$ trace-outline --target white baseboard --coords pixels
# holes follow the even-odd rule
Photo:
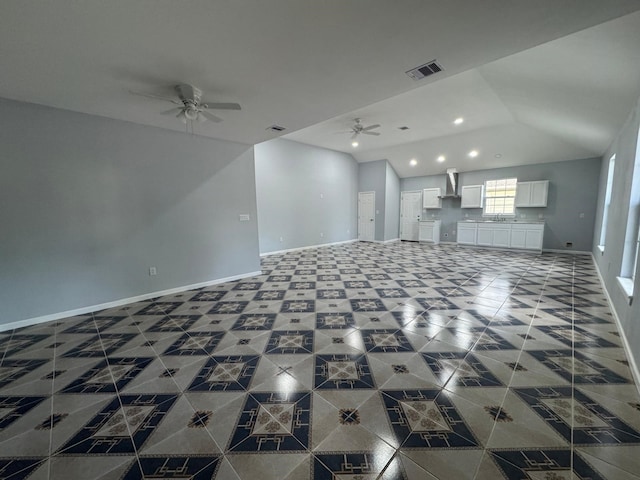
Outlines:
[[[561,253],[565,254],[582,255],[592,255],[592,252],[590,251],[567,250],[565,249],[543,249],[544,254],[545,253]]]
[[[627,357],[634,382],[640,394],[640,371],[633,355],[631,347],[628,341],[620,320],[608,291],[605,283],[600,271],[598,264],[595,260],[596,259],[591,252],[592,260],[594,263],[598,277],[603,287],[604,293],[619,331],[625,353]]]
[[[349,240],[329,243],[312,245],[308,246],[294,248],[275,251],[268,252],[264,253],[260,253],[260,257],[264,257],[266,256],[286,253],[305,250],[337,245],[357,242],[359,239],[351,239]]]
[[[399,242],[400,240],[400,238],[393,238],[395,239],[383,240],[385,241],[375,240],[369,241],[369,243],[387,244],[390,243]]]
[[[260,275],[262,271],[255,271],[232,276],[208,281],[145,294],[133,297],[124,298],[109,302],[51,314],[22,320],[0,325],[0,332],[34,325],[47,322],[85,314],[146,300],[153,298],[162,296],[214,285]]]

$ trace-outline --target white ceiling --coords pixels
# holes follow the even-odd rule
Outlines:
[[[348,138],[326,133],[345,128],[354,116],[362,116],[366,123],[382,123],[382,135],[355,155],[359,161],[388,158],[402,177],[436,172],[425,166],[432,154],[447,147],[450,159],[461,158],[469,142],[477,142],[483,163],[489,161],[486,152],[501,151],[503,162],[522,160],[524,146],[531,145],[539,158],[589,156],[601,151],[630,109],[629,92],[638,93],[638,14],[613,21],[621,27],[602,26],[580,31],[640,10],[639,0],[536,0],[486,0],[479,2],[464,0],[344,0],[336,3],[307,0],[189,0],[119,0],[78,2],[74,0],[3,0],[0,9],[0,96],[181,131],[185,127],[172,117],[159,114],[171,106],[160,101],[129,95],[129,90],[171,94],[170,86],[184,81],[201,87],[210,101],[241,102],[243,111],[217,111],[224,123],[195,125],[197,134],[255,145],[278,135],[264,129],[273,124],[281,124],[297,141],[351,151]],[[421,82],[414,82],[403,72],[436,58],[446,70]],[[424,155],[418,168],[406,170],[407,157]],[[460,114],[468,120],[453,132],[449,121]],[[547,61],[550,53],[554,61],[532,71],[530,61]],[[587,82],[603,64],[613,69]],[[403,123],[412,128],[405,133],[394,129]],[[546,71],[558,61],[561,73]],[[507,133],[519,143],[503,141]],[[585,54],[575,64],[575,52]]]

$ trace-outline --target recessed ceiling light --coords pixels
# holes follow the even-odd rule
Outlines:
[[[479,153],[478,152],[477,150],[474,150],[470,151],[468,155],[473,158],[477,157]]]
[[[441,155],[437,157],[437,161],[440,162],[444,162],[446,160],[445,156]]]
[[[402,126],[398,127],[398,129],[404,131],[404,130],[408,130],[410,128],[407,126]]]
[[[461,117],[459,117],[455,119],[453,123],[456,125],[459,125],[463,123],[464,121],[465,120]]]
[[[359,146],[359,143],[357,141],[353,141],[351,144],[354,148]]]
[[[411,166],[416,166],[418,162],[417,161],[415,158],[413,159],[411,159],[409,163],[410,163]]]
[[[502,154],[498,153],[496,153],[495,156],[495,158],[501,158],[502,156]]]

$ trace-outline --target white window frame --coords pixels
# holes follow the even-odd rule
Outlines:
[[[615,165],[616,155],[614,154],[610,157],[608,169],[604,203],[603,207],[600,237],[600,241],[598,247],[601,253],[604,253],[607,229],[609,208],[610,208],[613,186],[613,180],[615,169]]]
[[[485,181],[484,186],[483,213],[482,212],[483,217],[494,217],[498,216],[503,217],[515,217],[516,214],[515,209],[515,200],[517,185],[517,178],[511,177]],[[512,199],[513,203],[513,208],[511,212],[487,212],[487,204],[489,199]],[[496,189],[496,187],[491,187],[490,184],[495,184],[503,181],[505,182],[504,195],[490,195],[491,191]],[[512,183],[514,186],[513,191],[513,195],[506,195],[508,183]]]

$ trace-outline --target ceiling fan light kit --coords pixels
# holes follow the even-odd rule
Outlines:
[[[178,98],[177,99],[139,92],[129,92],[133,94],[150,98],[169,102],[179,106],[161,114],[175,114],[180,121],[188,126],[194,121],[203,122],[210,121],[215,123],[223,121],[223,119],[212,114],[207,110],[241,110],[241,106],[236,103],[228,103],[210,102],[202,100],[202,91],[198,88],[189,84],[178,84],[174,88]]]

